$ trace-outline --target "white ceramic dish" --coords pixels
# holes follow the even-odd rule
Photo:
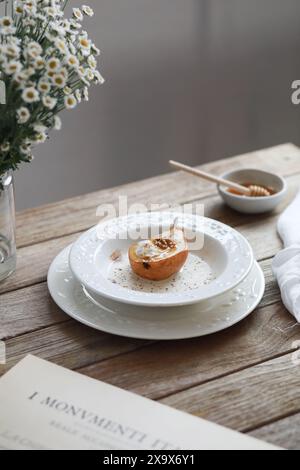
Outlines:
[[[152,213],[136,214],[107,221],[83,234],[74,244],[71,250],[69,259],[70,267],[77,280],[91,292],[116,301],[136,305],[156,307],[162,307],[191,304],[217,296],[231,289],[243,280],[249,272],[253,263],[253,252],[247,240],[235,230],[217,221],[194,215],[168,212],[162,213]],[[184,227],[190,234],[195,233],[200,237],[204,235],[204,245],[202,249],[195,250],[190,253],[188,261],[180,273],[173,278],[161,282],[147,281],[138,277],[132,272],[128,258],[128,249],[133,240],[128,235],[138,227],[146,229],[162,227],[164,229],[172,224],[177,217],[178,224]],[[121,254],[120,261],[113,261],[110,256],[117,249]]]
[[[255,184],[271,188],[275,190],[275,194],[267,197],[250,197],[238,195],[228,192],[227,188],[219,186],[218,187],[219,192],[225,203],[233,209],[243,213],[254,214],[264,213],[273,210],[283,199],[286,193],[287,185],[283,178],[275,174],[260,170],[254,169],[243,169],[229,172],[222,175],[223,178],[232,181],[240,183],[248,183]]]
[[[85,294],[82,287],[75,278],[70,270],[68,261],[69,257],[70,246],[59,254],[53,262],[48,272],[48,288],[53,299],[62,310],[76,320],[92,328],[117,335],[135,338],[158,340],[171,340],[189,338],[207,335],[226,329],[247,317],[258,305],[263,295],[265,287],[264,277],[259,265],[255,262],[247,278],[237,287],[219,297],[217,302],[206,301],[183,307],[157,308],[132,307],[125,304],[118,304],[103,298],[103,306],[95,305]]]

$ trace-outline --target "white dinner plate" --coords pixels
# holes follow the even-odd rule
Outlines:
[[[248,242],[240,233],[228,226],[217,221],[192,214],[186,214],[170,212],[150,212],[141,214],[136,214],[109,220],[84,233],[74,244],[71,250],[69,259],[70,267],[77,280],[91,292],[116,301],[133,305],[156,307],[165,307],[191,304],[220,295],[238,285],[248,274],[253,264],[253,252]],[[204,244],[196,249],[194,245],[190,244],[191,249],[187,262],[178,274],[164,281],[157,282],[145,280],[135,275],[130,266],[128,258],[128,249],[132,241],[132,233],[136,234],[140,230],[146,232],[160,229],[165,230],[173,224],[176,218],[179,226],[183,227],[188,237],[196,236],[198,240],[204,239]],[[111,255],[117,252],[121,255],[117,260],[113,260]]]
[[[96,305],[85,295],[82,285],[76,280],[69,267],[69,258],[70,246],[59,254],[53,262],[48,272],[48,286],[52,298],[61,309],[74,319],[90,327],[109,333],[127,337],[157,340],[164,340],[181,339],[202,336],[217,332],[232,326],[245,318],[254,310],[259,303],[264,293],[265,283],[262,270],[255,261],[247,278],[235,288],[211,301],[203,301],[197,304],[180,307],[157,308],[137,307],[113,302],[103,298],[103,306]],[[102,299],[98,297],[97,302]]]

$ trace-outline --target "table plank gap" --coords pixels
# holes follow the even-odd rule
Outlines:
[[[233,374],[234,369],[246,370],[256,364],[262,364],[278,357],[288,354],[292,349],[292,344],[300,339],[300,328],[289,328],[291,321],[291,316],[287,314],[282,305],[278,305],[259,309],[250,317],[229,330],[211,336],[184,341],[160,342],[141,349],[138,354],[134,353],[124,355],[117,361],[105,361],[100,364],[84,367],[80,372],[94,378],[154,399],[165,396],[169,396],[181,389],[190,389],[197,383],[209,382],[221,375],[227,376]]]
[[[296,413],[299,409],[300,397],[299,383],[300,379],[300,368],[293,361],[293,354],[285,354],[279,357],[242,371],[200,386],[192,388],[184,392],[180,392],[160,401],[168,405],[242,432],[262,426],[267,423],[277,421],[288,414]]]
[[[292,417],[297,416],[300,412],[300,403],[299,405],[299,409],[295,408],[295,410],[281,414],[278,418],[278,416],[274,418],[274,417],[268,420],[262,421],[259,425],[249,426],[249,428],[245,428],[244,432],[248,434],[250,434],[262,428],[269,426],[274,425],[274,424]],[[300,435],[300,431],[299,429],[299,433]]]
[[[28,333],[33,330],[37,330],[50,324],[60,324],[67,316],[54,302],[51,297],[46,282],[39,282],[28,286],[22,287],[6,292],[1,295],[1,304],[2,304],[0,316],[1,320],[0,334],[0,338],[9,338],[16,337],[24,333]],[[264,297],[259,306],[260,309],[273,305],[280,304],[280,293],[277,285],[272,273],[269,261],[260,263],[260,265],[263,270],[266,281],[266,288]]]
[[[292,450],[300,450],[300,412],[295,414],[289,414],[285,417],[270,424],[258,428],[248,433],[253,437],[270,442],[271,443],[280,447]]]
[[[79,366],[83,367],[91,362],[116,357],[129,350],[133,351],[139,348],[149,341],[143,340],[133,339],[115,336],[88,328],[87,326],[81,325],[73,320],[69,320],[58,325],[51,326],[33,332],[27,333],[22,336],[5,340],[7,356],[7,363],[4,365],[0,365],[0,376],[8,370],[27,355],[32,354],[63,366],[70,369],[74,369]]]
[[[176,394],[188,391],[190,391],[194,388],[201,387],[199,386],[204,386],[218,380],[228,378],[232,375],[240,373],[252,368],[258,366],[262,365],[276,359],[278,359],[291,354],[294,352],[294,349],[291,349],[265,358],[255,362],[250,363],[242,367],[237,368],[227,372],[221,373],[218,375],[216,375],[212,378],[202,381],[198,383],[195,382],[192,387],[190,386],[177,390]],[[157,401],[167,399],[175,394],[171,393],[172,394],[161,395],[154,399]],[[252,428],[246,429],[242,432],[250,432],[257,428]],[[269,424],[270,423],[265,423],[262,425]]]
[[[44,281],[46,279],[49,266],[58,253],[67,246],[75,241],[80,234],[76,234],[78,233],[43,242],[19,249],[18,252],[18,263],[16,273],[0,284],[0,294],[8,292]],[[265,218],[264,226],[256,222],[250,222],[239,227],[240,232],[247,238],[253,249],[255,256],[258,261],[262,259],[267,260],[273,257],[282,248],[282,243],[276,231],[276,226],[277,216],[273,215]],[[268,246],[266,247],[264,240],[267,233],[268,235]]]
[[[274,435],[275,444],[289,446],[288,437],[292,438],[291,447],[300,446],[300,437],[296,430],[300,425],[300,371],[292,362],[296,344],[300,342],[300,330],[292,316],[287,313],[281,301],[278,287],[271,270],[272,257],[283,247],[275,227],[278,217],[297,192],[300,185],[300,149],[292,144],[285,144],[276,147],[201,165],[200,168],[219,174],[232,168],[253,166],[276,172],[287,178],[289,189],[286,199],[273,213],[260,216],[248,216],[234,212],[222,203],[214,186],[185,174],[176,172],[113,188],[102,190],[17,214],[19,254],[19,264],[16,274],[0,285],[0,337],[4,336],[8,355],[8,363],[0,369],[0,375],[30,352],[63,366],[208,419],[267,440]],[[140,340],[114,336],[88,328],[67,317],[51,300],[45,280],[49,266],[56,255],[88,228],[97,223],[96,208],[102,204],[117,204],[120,195],[128,195],[128,202],[157,203],[170,201],[175,204],[190,203],[194,208],[199,204],[205,205],[205,216],[219,220],[238,229],[250,242],[266,278],[266,291],[260,306],[246,319],[234,327],[211,336],[187,340],[167,342]],[[291,437],[290,426],[295,430]]]
[[[116,204],[120,195],[127,195],[129,205],[133,202],[154,203],[169,202],[173,204],[186,199],[199,193],[199,178],[193,178],[180,172],[176,172],[125,185],[115,188],[106,189],[93,193],[76,197],[19,213],[17,217],[17,224],[18,228],[17,235],[19,246],[25,246],[42,241],[50,237],[55,238],[61,235],[82,231],[96,224],[100,220],[96,215],[96,208],[102,204]],[[232,168],[253,166],[254,161],[256,166],[272,171],[278,172],[284,176],[293,175],[300,170],[300,151],[294,144],[284,144],[271,148],[262,150],[201,165],[201,168],[219,174]],[[211,188],[211,184],[204,181],[201,185],[201,193],[207,193],[207,188]]]

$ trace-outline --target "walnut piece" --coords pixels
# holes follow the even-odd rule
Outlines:
[[[170,239],[158,238],[153,240],[153,244],[159,248],[159,249],[164,250],[171,249],[175,249],[176,247],[176,243],[172,240]]]

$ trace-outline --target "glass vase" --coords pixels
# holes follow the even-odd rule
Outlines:
[[[0,281],[4,280],[14,272],[16,268],[16,248],[15,225],[15,211],[14,188],[13,175],[11,171],[0,175]]]

